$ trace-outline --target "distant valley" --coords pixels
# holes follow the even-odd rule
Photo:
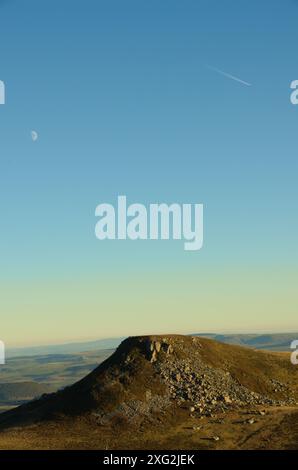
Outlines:
[[[30,400],[43,394],[56,391],[73,383],[85,376],[109,356],[112,354],[113,350],[107,350],[103,350],[73,354],[55,354],[15,357],[8,357],[5,365],[0,367],[0,413],[12,407]]]

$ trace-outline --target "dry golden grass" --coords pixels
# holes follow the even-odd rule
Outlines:
[[[22,430],[18,429],[2,432],[0,436],[0,449],[10,450],[15,449],[106,449],[111,450],[122,449],[163,449],[167,450],[176,449],[292,449],[298,449],[298,409],[284,407],[267,409],[264,416],[256,414],[255,410],[234,411],[212,418],[204,418],[197,420],[185,413],[182,420],[180,415],[177,419],[169,419],[165,422],[148,423],[143,429],[128,428],[125,423],[120,423],[118,428],[108,427],[92,427],[84,420],[73,419],[68,421],[34,425]],[[252,425],[247,422],[252,417],[256,420]],[[213,440],[213,436],[219,436],[218,442]]]

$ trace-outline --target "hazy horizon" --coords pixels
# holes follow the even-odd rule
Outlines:
[[[6,345],[6,350],[25,349],[32,349],[41,347],[47,347],[77,344],[77,345],[103,341],[112,341],[121,340],[131,336],[152,336],[156,335],[161,336],[173,335],[178,334],[190,336],[195,335],[248,335],[293,335],[298,334],[298,328],[296,332],[295,330],[287,331],[265,330],[264,331],[258,330],[239,331],[237,330],[216,330],[184,332],[176,331],[145,333],[127,335],[122,335],[111,337],[98,337],[74,338],[63,341],[51,341],[43,343],[28,343],[10,344]]]

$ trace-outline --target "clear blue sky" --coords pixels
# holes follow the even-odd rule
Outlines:
[[[297,152],[298,108],[290,104],[290,82],[298,77],[297,43],[298,1],[290,0],[178,0],[88,0],[84,1],[68,0],[9,0],[0,2],[0,79],[6,82],[6,106],[0,106],[0,261],[2,336],[8,343],[35,343],[85,337],[131,334],[169,328],[178,332],[209,330],[290,330],[296,327],[297,241]],[[180,242],[99,242],[94,236],[94,209],[99,202],[115,202],[118,194],[126,194],[131,202],[202,202],[205,206],[205,246],[199,253],[185,253]],[[247,86],[219,73],[216,68],[251,84]],[[32,142],[29,132],[34,129],[40,134],[37,142]],[[148,307],[155,311],[149,322]]]

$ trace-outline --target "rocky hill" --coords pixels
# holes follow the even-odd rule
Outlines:
[[[262,352],[220,343],[204,338],[174,335],[134,337],[124,340],[114,354],[83,379],[71,386],[57,393],[44,395],[39,399],[0,415],[0,429],[5,430],[15,427],[27,428],[37,424],[50,427],[57,425],[63,426],[64,433],[78,425],[94,432],[104,431],[105,436],[117,434],[117,442],[120,443],[119,433],[134,430],[135,435],[146,432],[148,424],[154,425],[156,431],[164,426],[179,427],[189,419],[211,420],[215,417],[228,416],[232,413],[267,413],[263,410],[280,408],[295,409],[298,402],[297,368],[291,364],[287,354]]]

